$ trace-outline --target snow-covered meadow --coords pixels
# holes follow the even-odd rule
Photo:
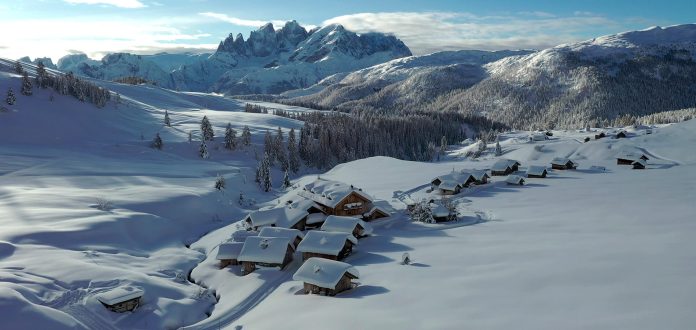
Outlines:
[[[649,135],[638,129],[627,139],[581,140],[596,132],[556,131],[550,140],[529,143],[526,132],[510,132],[501,137],[503,157],[521,161],[523,170],[530,165],[548,165],[553,157],[568,157],[581,163],[577,171],[552,171],[546,179],[528,179],[526,186],[506,186],[500,176],[487,185],[472,187],[453,197],[462,215],[460,221],[441,224],[412,223],[405,214],[404,199],[441,198],[428,191],[431,179],[454,170],[489,168],[497,158],[488,153],[478,160],[462,160],[469,147],[457,147],[440,163],[418,163],[377,156],[339,165],[320,176],[361,187],[392,212],[392,217],[373,222],[374,235],[361,240],[347,261],[360,272],[359,287],[334,297],[301,294],[302,283],[291,279],[301,262],[299,256],[283,271],[264,269],[242,277],[238,265],[219,270],[215,257],[218,244],[230,238],[243,216],[259,207],[275,206],[295,197],[296,191],[261,193],[254,182],[255,149],[228,151],[219,146],[224,127],[229,121],[239,133],[245,124],[251,128],[254,145],[261,145],[265,130],[299,128],[303,123],[278,116],[241,112],[245,103],[210,94],[174,92],[154,87],[110,84],[106,86],[122,95],[123,103],[100,109],[61,95],[50,101],[50,91],[35,88],[33,97],[17,95],[17,103],[0,117],[0,328],[17,329],[109,329],[238,328],[263,329],[269,328],[352,329],[359,328],[502,329],[584,329],[588,328],[687,329],[696,323],[696,289],[695,197],[696,193],[696,120],[657,128]],[[122,284],[145,289],[143,304],[133,313],[117,314],[106,311],[94,296]],[[199,159],[197,135],[188,143],[188,131],[196,131],[203,115],[211,119],[217,138],[209,147],[211,159]],[[616,155],[624,151],[645,152],[650,158],[646,171],[616,165]],[[19,85],[19,76],[1,73],[0,91]],[[162,152],[149,148],[149,141],[158,131],[165,143]],[[299,187],[315,179],[317,173],[304,171],[294,182]],[[212,188],[218,173],[228,180],[224,194]],[[241,207],[237,201],[240,192],[258,203],[253,207]],[[112,207],[101,211],[96,205],[99,198],[109,201]],[[405,251],[413,258],[410,266],[399,263]],[[172,119],[172,128],[162,125],[165,109]],[[590,170],[591,166],[605,166],[606,172]],[[276,170],[275,183],[283,176]]]

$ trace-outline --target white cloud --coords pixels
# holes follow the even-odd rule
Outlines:
[[[269,22],[272,23],[275,29],[282,27],[286,21],[282,20],[269,20],[271,21],[256,20],[240,19],[242,18],[231,17],[225,14],[220,13],[208,12],[202,12],[204,13],[199,13],[199,15],[212,18],[218,20],[232,24],[240,26],[252,27],[257,28],[262,26]]]
[[[138,0],[63,0],[66,2],[72,4],[78,4],[101,5],[109,5],[122,8],[142,8],[147,6]]]
[[[439,12],[384,12],[380,13],[362,13],[340,16],[327,20],[322,24],[340,23],[348,29],[361,33],[370,32],[380,32],[392,34],[404,41],[416,55],[442,50],[473,49],[491,50],[531,48],[541,49],[564,43],[576,41],[592,37],[586,34],[588,30],[598,26],[605,28],[616,27],[618,24],[600,15],[594,15],[559,17],[543,12],[523,12],[516,15],[480,16],[469,13]]]

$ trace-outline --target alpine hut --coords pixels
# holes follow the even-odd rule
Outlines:
[[[322,231],[334,232],[338,232],[352,234],[354,237],[359,238],[367,236],[372,234],[373,230],[372,226],[368,224],[364,221],[357,218],[352,217],[338,216],[328,216],[321,228]]]
[[[561,170],[575,169],[577,168],[577,164],[568,158],[562,157],[558,157],[553,159],[551,163],[552,167],[552,169]]]
[[[263,227],[273,227],[294,228],[300,230],[305,230],[306,220],[309,213],[305,210],[285,206],[285,207],[256,211],[251,213],[245,218],[245,222],[254,230],[258,230]]]
[[[219,265],[220,269],[224,268],[229,265],[239,265],[238,258],[244,243],[238,242],[226,242],[218,245],[218,252],[215,259],[219,260]]]
[[[100,294],[97,296],[97,300],[108,309],[114,312],[121,313],[135,310],[140,304],[142,297],[144,294],[144,290],[128,286],[122,286],[124,287],[119,287]]]
[[[341,260],[351,254],[354,245],[357,245],[357,239],[351,234],[340,232],[313,231],[308,231],[305,237],[299,245],[297,251],[301,252],[304,260],[306,260],[312,257],[317,257],[335,260]]]
[[[509,185],[524,185],[525,181],[521,176],[515,175],[510,175],[506,178],[505,182]]]
[[[264,237],[280,237],[289,239],[292,244],[295,249],[304,237],[303,233],[297,229],[293,229],[277,227],[263,227],[259,233],[259,236]]]
[[[363,190],[350,185],[335,181],[322,179],[318,179],[313,182],[304,186],[302,191],[298,192],[298,195],[314,202],[319,206],[324,214],[348,216],[361,215],[372,209],[373,200],[371,196],[362,191]]]
[[[491,174],[495,176],[501,176],[508,175],[517,171],[518,171],[520,165],[521,165],[518,161],[507,159],[502,159],[494,163],[491,169]]]
[[[349,264],[343,262],[321,258],[308,258],[292,277],[295,280],[304,282],[304,290],[305,294],[320,294],[329,296],[333,296],[343,291],[351,289],[354,286],[351,280],[359,278],[358,270]]]
[[[542,166],[529,166],[529,167],[526,172],[528,178],[546,178],[548,173],[546,167]]]
[[[241,262],[243,274],[248,274],[254,271],[258,266],[267,267],[278,267],[282,269],[292,261],[294,249],[290,238],[278,237],[270,237],[252,236],[247,238],[238,257],[238,261]]]
[[[625,152],[620,154],[617,157],[617,164],[620,165],[632,165],[635,161],[640,160],[648,161],[649,159],[646,155],[642,153]]]
[[[645,169],[647,165],[647,163],[646,161],[642,159],[639,159],[632,163],[633,169]]]

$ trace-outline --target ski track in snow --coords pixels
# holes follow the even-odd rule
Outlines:
[[[85,307],[84,305],[77,303],[68,305],[60,309],[62,311],[70,315],[88,329],[95,330],[119,330],[115,327],[108,322],[104,320]]]

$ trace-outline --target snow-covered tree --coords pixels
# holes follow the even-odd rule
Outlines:
[[[163,142],[158,132],[156,135],[153,140],[151,144],[151,147],[155,149],[161,150],[163,146]]]
[[[202,139],[205,141],[212,141],[214,137],[214,134],[212,126],[207,116],[204,116],[201,122],[200,126],[202,135]]]
[[[229,150],[233,150],[237,147],[236,131],[232,128],[231,123],[228,123],[228,124],[225,131],[224,143],[224,147]]]
[[[273,147],[273,151],[282,171],[287,171],[289,166],[288,159],[285,146],[284,145],[284,140],[283,133],[280,127],[278,127],[277,133],[274,140]]]
[[[37,65],[36,74],[36,76],[37,86],[41,88],[47,88],[48,86],[48,77],[47,72],[44,65],[42,61],[39,61]]]
[[[499,142],[499,139],[496,139],[495,151],[495,155],[497,156],[501,156],[502,154],[502,149]]]
[[[165,110],[164,121],[164,125],[168,127],[171,127],[171,123],[169,115],[168,116],[168,112],[169,111]]]
[[[7,94],[6,96],[6,100],[5,100],[8,105],[14,105],[15,101],[16,103],[16,98],[13,90],[11,89],[13,88],[8,88]]]
[[[220,190],[226,189],[225,188],[226,182],[224,178],[219,173],[216,178],[215,185],[215,189]]]
[[[268,157],[270,166],[273,166],[275,162],[275,156],[274,151],[276,150],[274,146],[275,141],[272,136],[269,130],[266,130],[266,133],[264,137],[264,152],[267,157]]]
[[[261,188],[262,178],[262,162],[260,159],[258,162],[257,160],[257,165],[255,171],[255,183],[257,183]]]
[[[289,176],[289,174],[287,170],[286,170],[284,174],[282,186],[283,189],[286,189],[292,186]]]
[[[292,127],[288,136],[287,148],[288,152],[288,166],[290,170],[294,173],[298,173],[300,166],[300,158],[296,141],[295,131]]]
[[[268,192],[272,189],[271,166],[270,161],[270,157],[268,154],[264,154],[264,158],[263,159],[261,168],[262,186],[263,191]]]
[[[208,149],[206,144],[205,140],[202,139],[201,142],[199,149],[199,157],[203,158],[204,159],[208,159],[209,157]]]
[[[442,136],[441,140],[440,149],[440,155],[445,155],[446,151],[447,151],[448,145],[447,141],[446,136]]]
[[[22,65],[19,61],[15,61],[14,66],[15,73],[19,74],[23,74],[24,72],[23,66]]]
[[[23,72],[21,91],[21,95],[29,96],[33,94],[33,87],[31,82],[26,72]]]
[[[424,199],[414,205],[413,209],[409,212],[410,218],[414,221],[430,223],[434,223],[435,222],[432,215],[432,211],[429,202]]]
[[[242,143],[245,147],[251,145],[251,133],[249,128],[248,125],[245,125],[244,127],[241,135]]]

